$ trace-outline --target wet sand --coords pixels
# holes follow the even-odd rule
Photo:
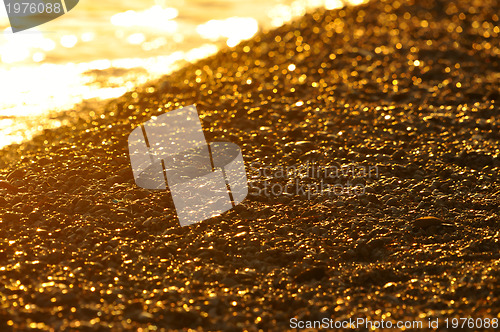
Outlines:
[[[440,329],[446,317],[500,318],[500,232],[499,79],[499,18],[497,1],[466,2],[375,2],[352,8],[316,12],[183,69],[113,101],[102,109],[75,112],[70,126],[47,131],[27,143],[3,149],[0,156],[0,329],[79,330],[183,329],[241,331],[290,329],[290,319],[309,320],[331,319],[416,320],[440,319]],[[241,146],[250,176],[252,162],[272,166],[314,163],[333,166],[353,163],[379,166],[378,179],[340,177],[338,183],[355,182],[366,184],[365,195],[305,198],[299,195],[251,195],[234,210],[191,227],[179,227],[167,192],[142,190],[134,184],[127,151],[127,137],[133,128],[155,115],[196,103],[208,141],[231,141]],[[263,178],[250,180],[252,187],[262,185]]]

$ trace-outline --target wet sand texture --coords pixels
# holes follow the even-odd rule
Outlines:
[[[321,10],[213,56],[115,100],[91,117],[82,113],[72,126],[49,131],[27,143],[1,151],[0,192],[0,330],[36,328],[40,329],[125,330],[155,326],[167,330],[191,328],[201,330],[287,330],[290,319],[352,318],[425,320],[429,317],[497,317],[500,307],[500,236],[499,80],[500,76],[498,1],[377,1],[357,7],[331,11]],[[380,179],[366,179],[366,194],[358,197],[320,197],[309,200],[295,196],[250,196],[231,212],[190,227],[179,227],[168,192],[144,190],[134,184],[127,152],[127,135],[139,124],[159,114],[196,102],[208,141],[229,141],[241,146],[246,163],[285,166],[314,160],[323,166],[350,163],[380,165]]]

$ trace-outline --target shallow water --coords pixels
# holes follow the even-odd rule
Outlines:
[[[138,85],[172,71],[186,63],[214,54],[223,45],[234,46],[242,40],[251,38],[259,29],[267,29],[279,26],[315,7],[338,8],[344,4],[338,0],[257,0],[252,2],[240,0],[186,0],[182,1],[154,0],[137,1],[125,0],[104,0],[100,1],[82,0],[75,8],[61,17],[40,26],[15,34],[11,32],[4,5],[0,7],[0,147],[27,139],[44,128],[61,126],[61,122],[48,119],[47,114],[51,111],[69,109],[83,100],[112,98],[119,96]],[[350,0],[354,5],[362,0]]]

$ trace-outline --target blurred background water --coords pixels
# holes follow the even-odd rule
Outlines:
[[[234,46],[243,40],[250,38],[260,30],[279,26],[313,8],[324,7],[331,9],[342,7],[344,3],[357,4],[364,0],[175,0],[80,0],[77,6],[65,15],[35,28],[13,34],[7,16],[5,7],[0,3],[0,147],[28,139],[41,130],[62,125],[59,120],[50,120],[48,114],[71,108],[83,100],[97,101],[117,97],[139,85],[168,73],[185,64],[215,53],[221,47]]]

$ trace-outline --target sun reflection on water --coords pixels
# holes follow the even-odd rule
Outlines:
[[[222,38],[226,38],[228,42],[226,42],[229,47],[233,47],[242,41],[253,37],[258,31],[259,27],[256,19],[248,17],[232,17],[224,20],[211,20],[203,24],[197,26],[196,30],[202,38],[208,39],[214,41],[220,40]]]
[[[32,127],[31,121],[22,121],[22,117],[43,117],[47,112],[70,109],[83,100],[95,99],[102,100],[118,97],[140,85],[177,69],[186,62],[192,62],[215,53],[218,49],[215,45],[206,44],[186,52],[180,51],[175,52],[170,55],[147,58],[135,58],[108,60],[99,60],[87,63],[76,64],[72,63],[62,65],[56,64],[48,64],[25,66],[14,69],[6,69],[0,68],[0,89],[2,96],[0,114],[0,147],[30,139],[34,133],[44,128]],[[112,69],[122,69],[120,75],[114,75]],[[50,127],[56,127],[62,123],[46,123]],[[141,71],[134,70],[138,68],[145,69]]]
[[[130,10],[113,15],[110,20],[113,25],[124,27],[142,27],[151,28],[157,30],[162,30],[168,33],[173,33],[177,30],[178,24],[172,20],[178,16],[178,10],[174,8],[163,8],[158,5],[156,5],[143,11],[138,11]]]

